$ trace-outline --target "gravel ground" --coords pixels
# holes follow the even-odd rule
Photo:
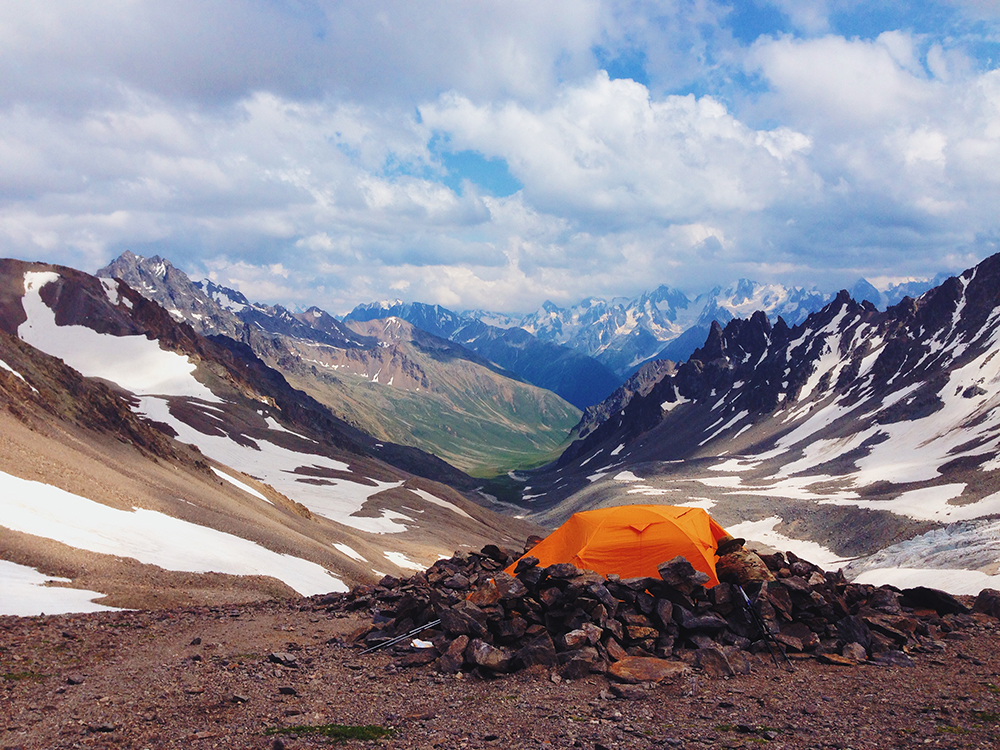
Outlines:
[[[486,680],[469,675],[444,677],[429,667],[395,669],[391,652],[364,655],[342,642],[366,619],[328,611],[311,599],[221,607],[0,619],[0,748],[327,748],[334,740],[297,727],[372,725],[392,730],[379,740],[346,739],[341,747],[432,748],[818,748],[1000,748],[1000,622],[980,614],[969,628],[949,634],[938,651],[913,655],[917,667],[836,666],[796,659],[792,672],[754,656],[752,675],[714,679],[698,673],[642,690],[632,700],[614,697],[604,676],[556,684],[545,670]],[[271,654],[281,654],[288,667],[271,660]]]

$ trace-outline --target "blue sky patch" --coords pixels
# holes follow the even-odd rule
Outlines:
[[[733,4],[731,14],[726,18],[735,38],[742,43],[749,45],[761,36],[766,35],[777,35],[789,32],[791,28],[784,13],[772,4],[757,2],[753,0],[742,0]]]
[[[612,80],[619,79],[629,79],[647,86],[650,82],[646,67],[646,55],[644,50],[633,48],[618,50],[612,55],[607,49],[595,46],[592,50],[600,67],[604,69]]]
[[[522,183],[512,176],[504,159],[488,159],[478,152],[465,150],[456,152],[442,152],[438,155],[447,170],[441,181],[456,192],[461,192],[461,183],[467,179],[492,195],[498,197],[506,197],[522,189]]]

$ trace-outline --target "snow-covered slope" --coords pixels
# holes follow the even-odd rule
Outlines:
[[[702,498],[727,523],[771,521],[769,531],[827,546],[834,558],[855,558],[849,570],[872,577],[915,566],[965,570],[962,587],[986,585],[1000,568],[1000,543],[996,520],[1000,511],[1000,325],[1000,255],[922,295],[880,313],[871,303],[858,304],[845,292],[795,327],[771,323],[763,313],[713,326],[705,344],[674,372],[666,374],[645,396],[638,395],[563,455],[558,468],[529,479],[531,503],[541,518],[554,519],[590,505],[656,495],[665,502]],[[962,555],[970,539],[977,539],[977,556]],[[642,481],[614,481],[626,469]]]
[[[518,325],[542,340],[557,343],[594,357],[622,378],[627,378],[644,363],[657,357],[683,361],[701,344],[713,320],[724,324],[735,317],[746,317],[758,310],[764,310],[773,320],[782,315],[787,322],[796,323],[824,305],[829,297],[816,290],[762,284],[744,279],[724,287],[717,287],[692,299],[680,291],[664,285],[632,299],[620,298],[609,300],[589,298],[569,308],[561,308],[548,301],[535,312],[522,316],[503,316],[477,311],[467,314],[501,324]]]
[[[23,566],[70,581],[64,606],[48,597],[45,612],[79,605],[80,589],[108,594],[105,604],[124,607],[238,600],[342,590],[349,584],[424,566],[462,547],[526,535],[534,527],[490,513],[436,479],[471,488],[471,480],[442,462],[416,450],[376,440],[333,417],[326,408],[291,387],[244,346],[227,339],[207,340],[119,281],[95,278],[69,268],[0,260],[0,490],[0,559],[15,565],[0,600],[0,613],[7,612],[7,585],[32,595],[39,579]]]

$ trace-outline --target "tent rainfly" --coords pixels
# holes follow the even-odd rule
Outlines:
[[[708,587],[719,584],[715,568],[715,554],[719,541],[729,538],[728,534],[705,510],[698,508],[658,505],[632,505],[604,508],[576,513],[526,554],[538,558],[540,567],[559,563],[571,563],[577,567],[607,576],[614,573],[624,578],[639,577],[658,577],[658,565],[681,554],[696,568],[709,576]],[[506,571],[512,574],[517,564],[516,560]]]

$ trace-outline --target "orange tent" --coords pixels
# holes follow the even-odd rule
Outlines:
[[[633,505],[604,508],[576,513],[526,554],[538,558],[540,567],[566,561],[582,569],[594,571],[605,576],[615,573],[623,577],[658,577],[658,565],[679,555],[684,556],[696,569],[710,576],[709,587],[719,584],[715,569],[715,553],[720,539],[729,538],[727,533],[704,509],[661,505]],[[517,561],[506,570],[512,575]]]

